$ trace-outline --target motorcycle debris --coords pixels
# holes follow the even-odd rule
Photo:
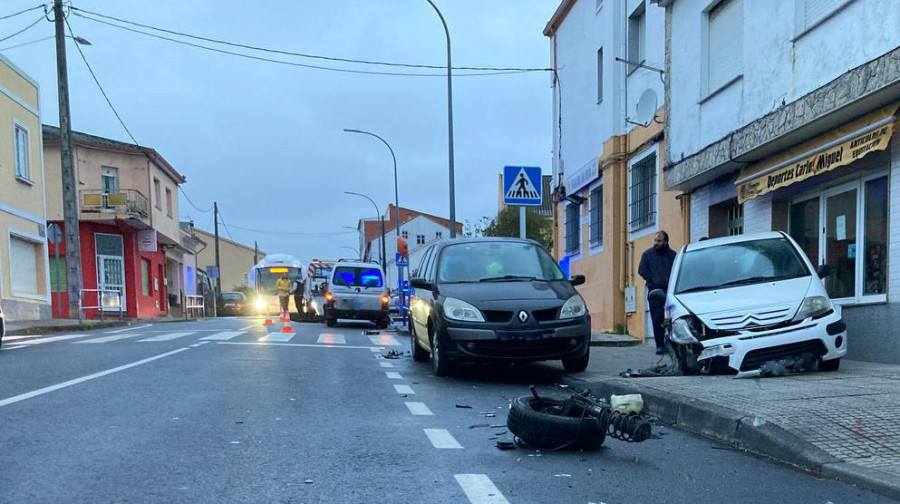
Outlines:
[[[383,357],[389,359],[399,359],[403,358],[403,353],[396,350],[391,350],[384,354],[383,353]]]
[[[503,451],[513,450],[517,448],[514,442],[510,441],[497,441],[495,445],[496,447],[497,448]]]
[[[469,429],[480,428],[486,427],[490,427],[490,425],[488,424],[474,424],[469,426]]]
[[[465,409],[472,409],[472,406],[468,405],[466,405],[456,404],[455,406],[456,408]]]

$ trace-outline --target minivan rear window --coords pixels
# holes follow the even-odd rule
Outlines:
[[[377,268],[340,266],[335,269],[333,284],[340,286],[363,287],[382,287],[383,283],[382,272]]]

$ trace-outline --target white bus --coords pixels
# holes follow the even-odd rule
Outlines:
[[[275,286],[276,282],[283,274],[287,274],[295,289],[303,282],[303,264],[292,256],[284,254],[271,254],[255,265],[249,272],[249,284],[252,290],[251,301],[254,313],[272,315],[280,313],[281,309],[280,304]],[[289,313],[298,313],[294,293],[290,296]]]

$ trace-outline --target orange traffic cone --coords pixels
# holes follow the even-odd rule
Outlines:
[[[272,319],[267,316],[264,321],[263,325],[273,325],[273,323]]]
[[[288,322],[290,322],[290,319],[287,313],[288,312],[281,312],[280,314],[279,321],[283,323]]]
[[[291,326],[289,321],[285,321],[283,327],[281,331],[283,333],[293,333]]]

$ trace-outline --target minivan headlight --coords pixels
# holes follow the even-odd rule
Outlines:
[[[794,321],[799,321],[824,315],[831,311],[833,308],[829,299],[823,296],[812,296],[804,299],[798,311],[793,320]]]
[[[559,319],[568,319],[583,316],[586,312],[586,308],[584,300],[580,295],[576,294],[567,300],[562,307],[559,313]]]
[[[444,314],[447,319],[471,322],[483,322],[485,321],[480,311],[472,305],[456,298],[448,297],[444,299],[443,306]]]

